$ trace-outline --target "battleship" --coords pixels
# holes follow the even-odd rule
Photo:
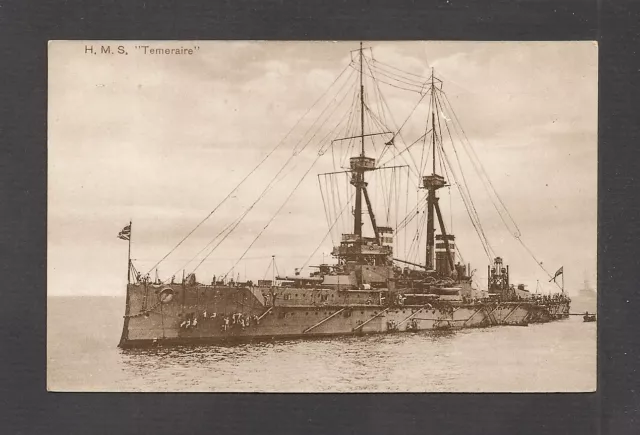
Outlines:
[[[372,50],[366,51],[360,43],[360,48],[351,52],[351,61],[345,69],[353,73],[353,102],[343,134],[325,139],[315,158],[333,154],[335,148],[344,144],[345,164],[330,173],[319,174],[321,192],[330,235],[340,220],[349,222],[348,231],[337,235],[332,253],[333,262],[321,262],[305,275],[298,269],[290,275],[276,273],[275,255],[270,262],[273,276],[267,279],[241,281],[231,272],[200,283],[194,270],[182,271],[182,278],[177,281],[174,275],[162,281],[157,275],[158,266],[173,250],[145,273],[141,273],[131,256],[132,223],[124,227],[118,237],[129,242],[125,314],[119,348],[154,346],[216,344],[270,340],[394,333],[506,326],[522,326],[568,318],[571,301],[560,284],[555,294],[542,295],[529,292],[523,284],[517,284],[507,262],[493,250],[482,227],[460,166],[456,170],[445,144],[453,141],[452,131],[459,121],[444,91],[443,80],[432,67],[430,77],[420,76],[374,59]],[[469,217],[487,257],[486,280],[480,285],[475,270],[463,260],[460,241],[447,225],[439,191],[452,185],[458,189]],[[370,184],[374,173],[390,172],[406,174],[416,184],[416,205],[393,223],[386,213],[377,214]],[[402,138],[405,126],[414,112],[399,126],[380,113],[388,109],[381,89],[386,85],[415,92],[426,107],[426,116],[421,119],[423,134],[410,144]],[[413,257],[408,258],[395,248],[398,235],[410,222],[416,227],[416,235],[412,240]],[[328,197],[333,178],[344,175],[349,198]],[[212,251],[236,229],[246,212],[225,228]],[[399,192],[389,187],[384,198],[388,209]],[[555,274],[545,271],[551,283],[564,276],[562,266]],[[500,199],[503,222],[512,219]],[[373,83],[374,100],[364,88]],[[294,149],[291,159],[299,154],[301,149]],[[420,159],[411,157],[419,149]],[[384,160],[385,153],[394,159]],[[330,205],[337,200],[345,204]]]

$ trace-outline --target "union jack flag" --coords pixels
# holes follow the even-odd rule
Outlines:
[[[119,233],[117,237],[120,239],[125,240],[130,240],[131,228],[131,224],[130,224],[126,226],[125,226]]]
[[[563,274],[563,266],[557,270],[552,278],[552,279],[549,280],[549,282],[554,281],[555,283],[556,278],[561,275]]]

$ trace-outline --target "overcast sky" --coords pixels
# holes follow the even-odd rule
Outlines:
[[[196,272],[201,282],[226,273],[275,213],[308,169],[309,173],[233,273],[261,280],[274,254],[280,274],[291,274],[320,246],[309,264],[328,260],[333,238],[323,239],[329,229],[316,173],[333,171],[330,140],[346,132],[358,72],[348,67],[356,42],[185,42],[113,43],[57,41],[49,45],[48,290],[50,295],[125,295],[127,242],[115,238],[124,225],[133,220],[132,257],[139,270],[146,272],[217,205],[294,127],[290,135],[253,176],[197,231],[158,268],[163,279],[178,271],[218,232],[249,207],[287,160],[325,106],[336,108],[305,149],[297,153],[265,197]],[[364,42],[376,60],[426,78],[433,66],[474,150],[500,196],[522,232],[522,239],[549,272],[564,266],[567,292],[576,294],[586,276],[595,287],[597,243],[597,46],[590,42],[501,43],[451,42]],[[485,232],[494,250],[510,264],[514,281],[534,285],[548,280],[524,248],[508,233],[474,173],[465,171]],[[486,278],[487,259],[454,187],[440,191],[442,207],[466,261],[472,263],[481,284]],[[403,123],[421,95],[382,84],[381,89],[396,125]],[[410,144],[424,131],[427,106],[419,106],[401,133]],[[387,222],[381,184],[371,175],[371,189],[380,224],[392,224],[401,210],[393,210]],[[136,45],[160,48],[196,47],[193,55],[145,55]],[[89,44],[98,52],[101,45],[123,45],[127,54],[91,54],[84,50]],[[347,210],[330,236],[342,230],[351,232]],[[406,255],[405,234],[399,234],[395,254]],[[365,78],[372,108],[377,93]],[[346,141],[332,150],[339,155],[345,154]],[[414,203],[418,192],[412,186],[408,194]],[[312,167],[321,146],[327,151]],[[343,200],[348,186],[342,178]],[[398,149],[407,145],[397,138]]]

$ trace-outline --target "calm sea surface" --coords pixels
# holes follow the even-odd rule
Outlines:
[[[318,392],[516,392],[594,391],[596,386],[596,323],[583,323],[581,317],[573,316],[567,320],[526,327],[499,327],[443,333],[426,332],[310,340],[295,340],[231,346],[188,347],[145,350],[121,350],[116,347],[120,336],[125,305],[124,298],[94,297],[72,298],[51,296],[48,300],[48,325],[47,374],[49,391],[167,391]]]

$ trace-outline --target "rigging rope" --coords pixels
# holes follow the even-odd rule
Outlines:
[[[440,97],[436,93],[436,100],[439,105],[442,112],[446,107],[453,116],[456,122],[452,123],[456,131],[462,140],[463,147],[469,158],[476,173],[480,178],[484,188],[488,195],[502,222],[511,235],[524,247],[526,251],[540,268],[549,278],[553,278],[552,274],[545,268],[532,251],[525,243],[522,239],[522,234],[517,224],[495,188],[470,142],[462,125],[445,92],[439,89],[439,92],[447,106],[443,107]],[[453,139],[447,123],[445,122],[450,137],[452,141],[452,145],[457,158],[457,152],[453,143]],[[485,238],[480,222],[478,221],[480,230]],[[459,134],[456,127],[459,127],[462,135]],[[562,288],[558,283],[554,281],[557,287]],[[495,202],[494,197],[499,203],[499,205]],[[477,212],[472,204],[477,217]],[[495,255],[492,250],[491,251],[492,255]],[[509,221],[507,223],[507,216]]]
[[[377,87],[373,85],[374,94],[378,111],[378,113],[383,119],[383,120],[384,125],[387,125],[387,120],[382,106],[381,99],[382,99]],[[367,68],[369,68],[369,70],[372,76],[374,76],[375,75],[369,64],[367,62]],[[373,53],[371,50],[371,55],[373,58]]]
[[[510,231],[512,230],[506,220],[498,205],[496,204],[491,195],[491,192],[499,202],[501,207],[507,215],[511,223],[515,229],[514,235],[516,238],[520,237],[521,233],[515,221],[497,192],[487,173],[470,143],[468,138],[451,105],[445,93],[443,94],[450,110],[458,124],[466,142],[462,141],[465,150],[469,156],[471,162],[474,169],[483,182],[484,181],[483,185],[506,228]]]
[[[416,74],[400,69],[389,64],[387,64],[372,57],[372,61],[376,64],[380,65],[384,65],[386,67],[400,72],[420,78],[422,81],[426,81],[430,78],[420,75]]]
[[[349,202],[347,202],[340,212],[340,213],[330,226],[327,232],[322,239],[313,252],[307,259],[304,263],[300,268],[299,270],[303,269],[307,266],[309,262],[317,252],[326,239],[327,235],[329,235],[333,228],[333,227],[337,222],[340,217],[344,212],[347,208]],[[355,195],[354,191],[350,197],[351,200]]]
[[[390,119],[393,126],[397,127],[397,124],[394,119],[391,111],[385,97],[384,96],[379,88],[378,82],[374,77],[374,84],[378,87],[378,91],[382,99],[383,105],[389,113]],[[394,128],[395,130],[402,141],[406,143],[399,128]],[[395,141],[390,141],[390,143],[399,153],[399,150],[395,144]],[[409,165],[403,154],[402,157],[406,164]],[[419,177],[419,174],[415,174],[416,177]],[[413,161],[413,156],[410,154],[411,157]],[[414,165],[415,167],[415,160]]]
[[[376,73],[385,77],[388,79],[393,80],[401,84],[417,88],[420,89],[416,92],[422,93],[424,90],[424,83],[413,81],[403,80],[405,79],[398,75],[395,76],[389,75],[390,73],[374,65],[373,67],[369,66],[371,72],[375,71]]]
[[[489,260],[492,260],[494,256],[493,251],[483,229],[476,209],[468,189],[468,186],[454,142],[447,124],[445,124],[450,137],[455,156],[459,167],[463,182],[461,184],[457,177],[453,167],[446,153],[444,155],[445,159],[451,170],[453,177],[473,226],[477,233]],[[436,95],[436,105],[439,103]]]
[[[372,76],[363,70],[362,74],[373,79],[377,82],[380,82],[399,89],[420,94],[422,93],[419,90],[413,89],[408,88],[396,85]],[[360,72],[360,70],[358,66],[356,66],[353,62],[348,65],[358,72]]]
[[[386,80],[382,80],[378,77],[375,79],[382,81],[382,82],[404,90],[416,92],[421,95],[425,95],[425,83],[411,82],[406,81],[398,77],[400,76],[390,76],[387,71],[382,70],[375,67],[369,69],[373,77],[375,71],[375,76],[383,76],[387,79],[393,81],[390,83]]]
[[[270,261],[268,266],[263,276],[263,281],[265,281],[269,270],[273,269],[273,263],[274,265],[273,257],[271,257],[272,259],[272,261]],[[276,284],[272,282],[272,285]],[[273,276],[273,273],[272,274]]]
[[[420,168],[420,173],[424,175],[424,166],[426,161],[428,161],[428,157],[430,148],[426,147],[426,139],[429,132],[429,124],[428,121],[425,125],[425,134],[416,140],[412,145],[421,139],[423,139],[423,146],[421,151]],[[427,113],[427,119],[429,119],[431,114],[433,98],[429,98],[429,105]],[[427,157],[425,161],[424,156],[424,152],[427,148]],[[432,134],[434,130],[434,126],[431,127]]]
[[[220,206],[229,199],[252,174],[278,149],[294,130],[297,126],[307,115],[324,97],[334,85],[343,75],[347,70],[349,66],[346,66],[329,86],[305,113],[294,125],[278,144],[271,150],[267,154],[240,182],[215,208],[182,239],[163,257],[153,266],[149,269],[148,274],[150,272],[160,264],[172,253],[219,209]]]
[[[317,176],[320,189],[321,196],[325,213],[326,221],[327,219],[327,224],[330,225],[331,220],[327,208],[327,203],[324,196],[323,188],[320,177],[323,174],[318,174],[318,176]],[[331,233],[332,243],[334,242],[333,235]]]
[[[300,179],[294,188],[271,218],[246,249],[234,265],[237,265],[269,226],[285,206],[301,184],[316,163],[324,153],[326,146],[321,146],[320,150],[310,166]],[[334,133],[338,128],[345,118],[341,118],[337,125],[320,141],[322,142]],[[233,268],[224,275],[226,277]],[[331,146],[331,142],[329,142],[329,146]]]
[[[223,238],[203,259],[196,267],[194,272],[204,261],[235,229],[262,198],[270,191],[278,177],[287,166],[291,160],[299,154],[299,152],[304,151],[309,144],[331,117],[333,115],[344,99],[349,94],[345,94],[329,115],[322,123],[319,128],[305,144],[300,151],[292,154],[285,163],[271,180],[255,201],[251,205],[250,207],[245,210],[231,229]],[[320,114],[320,116],[313,124],[324,115],[329,106]],[[215,240],[224,230],[223,230],[214,237]],[[304,134],[306,135],[310,131],[313,126]],[[342,87],[340,91],[342,91]]]

